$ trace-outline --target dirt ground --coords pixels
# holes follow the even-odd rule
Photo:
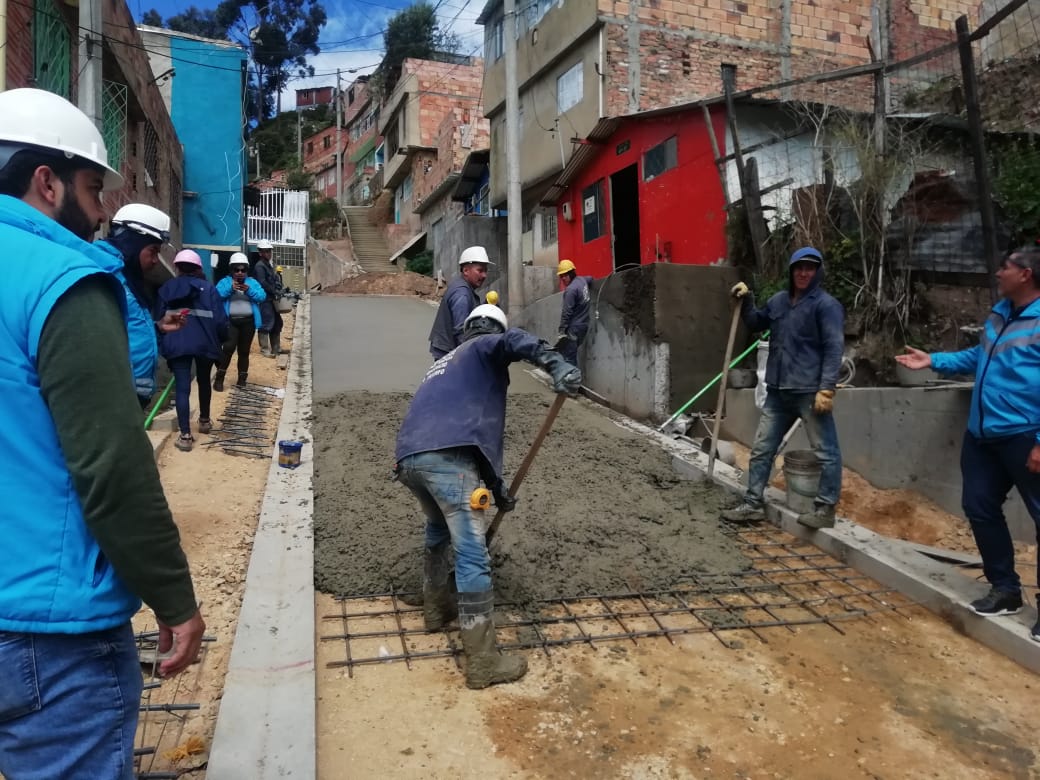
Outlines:
[[[208,634],[216,640],[206,645],[201,663],[151,693],[145,700],[155,704],[171,702],[200,705],[197,710],[174,714],[155,712],[142,715],[138,745],[159,746],[156,755],[143,757],[141,767],[145,771],[183,770],[204,765],[213,733],[244,588],[244,583],[270,461],[226,454],[218,447],[202,447],[211,437],[196,432],[196,448],[187,453],[177,450],[170,439],[159,458],[160,475],[187,554]],[[278,369],[275,360],[261,357],[254,340],[249,376],[250,384],[284,388],[286,371]],[[199,752],[173,761],[163,755],[194,738],[199,740]],[[211,414],[216,428],[229,393],[214,393]],[[146,608],[134,619],[136,630],[155,630],[154,617]],[[281,400],[271,397],[269,431],[273,436],[280,412]],[[290,350],[294,316],[286,313],[282,350]],[[192,390],[193,431],[197,420],[197,394]],[[200,769],[185,776],[195,778],[205,777]]]
[[[747,563],[730,538],[721,532],[718,516],[720,502],[732,501],[714,486],[680,480],[672,469],[670,457],[644,439],[613,424],[582,400],[566,402],[519,492],[518,508],[505,518],[492,550],[498,601],[525,603],[533,599],[665,589],[690,581],[701,574],[723,574],[746,568]],[[352,393],[315,404],[315,573],[317,589],[342,596],[420,590],[423,518],[417,501],[404,486],[390,480],[396,435],[409,400],[408,394]],[[505,474],[508,483],[545,416],[552,395],[513,394],[508,400]]]
[[[417,296],[424,299],[436,299],[440,297],[442,290],[438,288],[436,280],[426,276],[406,271],[396,273],[367,273],[347,280],[335,286],[324,289],[321,294],[365,294]]]

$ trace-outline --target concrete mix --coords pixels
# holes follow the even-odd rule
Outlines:
[[[695,580],[699,575],[732,573],[749,565],[730,538],[720,532],[719,504],[728,500],[714,485],[679,480],[671,467],[670,457],[645,439],[619,427],[584,401],[567,401],[522,485],[516,510],[506,516],[492,546],[493,576],[498,602],[526,603],[532,600],[664,589]],[[318,590],[346,596],[421,590],[422,514],[417,501],[405,487],[391,480],[395,437],[410,398],[408,394],[347,393],[315,403],[315,579]],[[546,414],[551,395],[517,394],[510,396],[506,432],[506,480],[509,484]]]

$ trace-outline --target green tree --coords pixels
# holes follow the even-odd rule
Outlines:
[[[164,27],[163,19],[156,9],[152,8],[144,13],[141,19],[141,24],[154,27]]]
[[[374,77],[376,90],[386,94],[392,91],[400,77],[402,64],[406,58],[437,59],[438,55],[449,54],[459,51],[459,38],[451,32],[440,29],[434,6],[423,0],[396,13],[389,21],[384,36],[385,55]]]

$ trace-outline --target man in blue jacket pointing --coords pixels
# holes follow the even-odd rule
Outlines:
[[[418,498],[426,518],[423,586],[425,627],[429,631],[439,630],[459,615],[461,639],[467,660],[466,685],[475,689],[514,681],[525,675],[527,664],[523,656],[504,656],[497,653],[493,620],[493,595],[483,511],[473,508],[472,497],[483,482],[490,489],[500,510],[510,511],[516,500],[509,496],[502,477],[503,441],[510,364],[522,359],[545,369],[553,379],[555,392],[578,393],[582,373],[535,337],[520,329],[507,329],[507,317],[496,305],[484,304],[475,308],[464,322],[463,343],[435,362],[428,370],[409,407],[397,438],[395,457],[399,479]],[[450,587],[450,548],[454,548],[457,603]]]
[[[832,527],[841,488],[842,462],[832,411],[833,401],[844,348],[844,309],[838,301],[822,289],[824,274],[822,253],[811,247],[803,247],[790,256],[788,289],[774,294],[761,309],[756,308],[747,286],[742,282],[733,287],[731,294],[741,301],[743,322],[752,332],[771,331],[766,373],[767,395],[752,449],[748,475],[748,487],[741,505],[722,513],[722,517],[732,522],[754,522],[764,518],[763,496],[780,442],[799,417],[822,468],[819,487],[813,510],[799,515],[798,522],[812,528]]]
[[[1001,296],[986,322],[978,346],[958,352],[929,354],[907,347],[907,354],[895,357],[898,362],[911,369],[931,368],[942,374],[975,373],[967,432],[964,436],[961,457],[963,509],[973,532],[991,592],[969,605],[982,616],[1015,615],[1022,607],[1021,583],[1015,569],[1014,549],[1002,506],[1012,486],[1017,488],[1040,533],[1040,247],[1025,247],[1009,254],[997,272],[998,291]],[[1040,643],[1040,621],[1033,627],[1031,637]]]

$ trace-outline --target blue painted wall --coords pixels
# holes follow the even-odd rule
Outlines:
[[[243,84],[241,66],[247,56],[243,50],[185,38],[171,37],[170,53],[177,71],[172,83],[171,118],[184,149],[184,191],[198,193],[197,197],[183,199],[183,244],[187,247],[215,246],[240,248],[243,236],[243,189],[246,179],[246,152],[243,140]],[[209,254],[202,252],[205,262]]]

